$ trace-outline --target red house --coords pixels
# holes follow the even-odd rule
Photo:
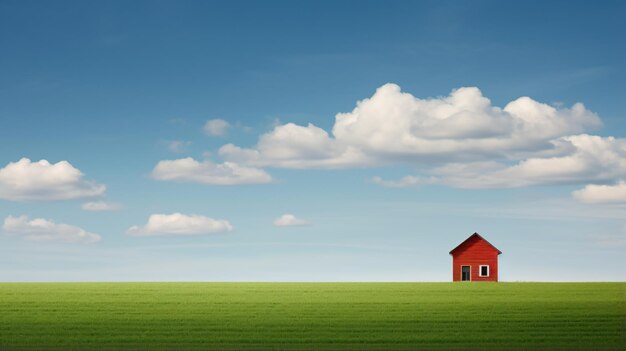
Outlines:
[[[477,233],[474,233],[450,252],[453,258],[453,281],[487,281],[498,282],[498,257],[502,252],[495,247]]]

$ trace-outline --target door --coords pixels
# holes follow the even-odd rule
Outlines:
[[[462,266],[461,276],[461,280],[464,281],[470,281],[471,279],[470,270],[470,266]]]

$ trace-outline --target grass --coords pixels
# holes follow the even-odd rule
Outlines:
[[[0,350],[48,349],[61,350],[157,350],[161,349],[244,350],[472,350],[492,349],[497,350],[626,350],[626,283],[0,283]]]

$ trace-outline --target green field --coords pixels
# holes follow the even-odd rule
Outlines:
[[[0,283],[0,350],[43,349],[72,350],[110,349],[129,350],[182,349],[231,350],[410,350],[423,349],[466,350],[470,349],[529,350],[543,349],[596,350],[626,349],[626,283]]]

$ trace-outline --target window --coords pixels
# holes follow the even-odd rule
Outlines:
[[[489,265],[480,265],[479,274],[482,277],[488,277],[489,275]]]

